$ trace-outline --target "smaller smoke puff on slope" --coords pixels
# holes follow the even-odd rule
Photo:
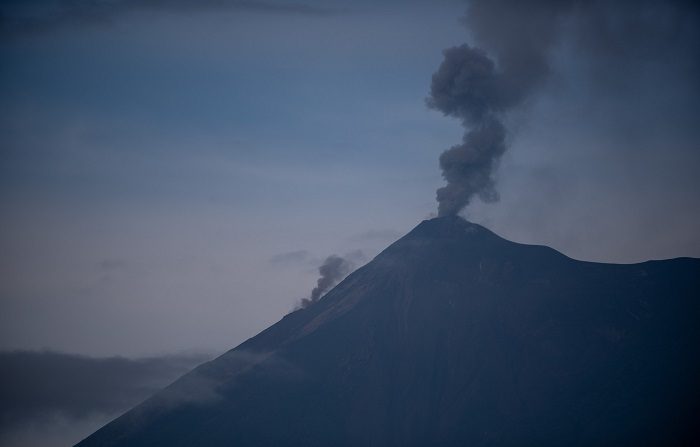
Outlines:
[[[336,255],[332,255],[327,257],[319,268],[320,277],[317,281],[317,285],[313,289],[309,297],[302,299],[301,306],[304,308],[317,301],[327,292],[353,270],[354,264],[346,258]]]

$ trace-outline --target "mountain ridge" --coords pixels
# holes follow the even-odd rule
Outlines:
[[[273,325],[218,358],[200,366],[147,401],[96,432],[77,446],[166,445],[300,445],[463,445],[591,445],[685,441],[697,417],[699,390],[694,377],[700,376],[700,333],[694,322],[700,315],[698,301],[700,260],[685,258],[629,264],[605,264],[574,260],[548,247],[513,243],[480,226],[455,216],[426,220],[353,273],[312,306],[292,312]]]

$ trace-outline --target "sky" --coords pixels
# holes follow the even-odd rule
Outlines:
[[[536,35],[526,25],[546,18],[556,24],[556,36],[543,49],[547,67],[530,94],[504,114],[508,148],[495,165],[494,182],[500,200],[487,203],[475,199],[460,214],[516,242],[548,245],[578,260],[625,263],[685,256],[700,257],[700,49],[698,7],[680,2],[562,2],[572,9],[559,12],[553,2],[531,1],[523,12],[508,1],[491,1],[495,15],[457,0],[367,1],[249,1],[127,0],[72,2],[68,0],[0,1],[0,351],[42,354],[58,362],[77,355],[99,368],[107,358],[156,359],[168,366],[174,358],[206,358],[226,351],[275,322],[310,295],[323,260],[334,253],[361,265],[424,219],[436,216],[435,191],[444,185],[438,160],[442,152],[462,141],[462,122],[427,105],[432,76],[444,60],[443,49],[468,43],[498,57],[506,42]]]

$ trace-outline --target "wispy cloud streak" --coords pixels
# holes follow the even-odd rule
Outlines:
[[[42,0],[24,3],[0,0],[0,36],[7,38],[49,33],[63,28],[87,26],[101,26],[110,24],[130,14],[136,13],[157,14],[193,14],[207,12],[232,12],[320,17],[334,15],[341,12],[335,9],[305,3],[246,0],[61,0],[54,1]]]

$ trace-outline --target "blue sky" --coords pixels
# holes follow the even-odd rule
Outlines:
[[[317,266],[328,254],[362,251],[366,260],[435,211],[435,191],[442,183],[437,161],[440,152],[460,141],[463,130],[457,121],[425,107],[431,76],[442,60],[442,49],[470,41],[470,30],[463,25],[464,2],[447,0],[434,2],[325,2],[302,8],[251,8],[243,1],[229,8],[127,7],[107,18],[47,21],[41,30],[8,28],[0,43],[0,134],[1,138],[0,203],[3,209],[0,264],[2,307],[0,343],[1,348],[47,348],[94,355],[140,355],[197,350],[217,352],[230,348],[280,318],[314,287]],[[696,46],[675,48],[669,54],[691,56],[687,66],[675,62],[664,69],[657,53],[650,53],[649,63],[632,62],[639,74],[621,86],[596,82],[599,66],[577,52],[574,41],[563,40],[554,50],[551,75],[537,96],[509,116],[510,146],[496,174],[501,200],[494,204],[473,203],[464,215],[516,241],[550,245],[575,258],[615,262],[700,255],[698,189],[697,82],[692,79]],[[275,263],[271,259],[294,251],[307,253],[295,262]],[[16,10],[20,2],[4,2],[3,7],[20,18]]]

